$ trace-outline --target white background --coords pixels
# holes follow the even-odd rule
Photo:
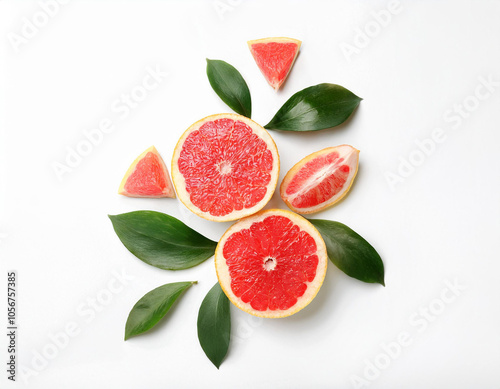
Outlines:
[[[0,145],[1,159],[0,268],[0,328],[6,328],[6,270],[18,271],[18,363],[31,370],[18,371],[16,384],[6,380],[7,337],[0,336],[0,387],[67,388],[354,388],[353,379],[363,379],[373,388],[498,388],[500,384],[500,284],[499,119],[500,89],[498,82],[486,98],[478,78],[500,80],[500,3],[495,1],[403,1],[382,28],[375,15],[389,6],[387,1],[123,1],[70,1],[44,23],[40,2],[0,1],[2,118]],[[351,119],[339,128],[306,134],[272,132],[281,154],[281,178],[300,158],[325,147],[348,143],[361,150],[359,174],[349,196],[340,204],[315,216],[341,221],[365,237],[380,252],[386,266],[386,287],[355,281],[330,265],[323,288],[310,306],[290,318],[278,320],[255,319],[233,307],[233,343],[219,371],[206,358],[197,341],[196,322],[200,301],[216,281],[212,258],[194,269],[174,273],[146,265],[127,251],[115,235],[107,215],[149,208],[173,215],[216,241],[230,224],[205,221],[187,211],[176,199],[130,199],[115,194],[123,174],[136,156],[153,144],[169,164],[177,138],[190,124],[206,115],[229,111],[211,89],[205,74],[205,58],[224,59],[239,69],[249,85],[253,100],[253,119],[264,125],[293,92],[324,81],[343,85],[364,99]],[[148,334],[123,342],[125,320],[134,303],[148,291],[167,282],[198,280],[159,326]],[[270,36],[288,36],[303,40],[301,52],[285,86],[277,94],[268,86],[250,55],[245,41]],[[106,117],[116,125],[80,163],[59,180],[52,166],[60,162]],[[125,119],[112,109],[113,102],[142,83],[148,67],[158,67],[168,74]],[[444,130],[444,141],[423,159],[415,142],[430,138],[435,128]],[[37,16],[42,25],[34,35],[19,45],[12,44],[13,34],[21,35],[24,24]],[[391,188],[386,175],[397,174],[402,160],[411,158],[420,164]],[[406,333],[412,343],[384,357],[384,347]],[[465,103],[470,108],[459,122],[453,110]],[[448,282],[465,286],[454,295],[446,291]],[[70,340],[60,335],[68,325],[77,329]],[[286,207],[277,194],[267,207]],[[341,48],[358,43],[357,53],[345,54]],[[360,44],[358,34],[367,28],[372,36]],[[117,272],[133,279],[113,285]],[[89,308],[89,300],[98,297],[107,304]],[[424,320],[420,309],[430,307],[435,314]],[[375,362],[384,368],[366,368]],[[473,97],[478,89],[484,100]]]

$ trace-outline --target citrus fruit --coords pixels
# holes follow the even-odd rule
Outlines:
[[[309,304],[318,292],[323,282],[327,267],[327,254],[325,244],[320,234],[312,224],[301,216],[287,210],[273,209],[263,211],[243,219],[231,226],[219,241],[215,254],[215,264],[219,282],[227,297],[239,308],[255,316],[277,318],[289,316],[297,312]]]
[[[281,197],[290,208],[296,212],[304,214],[317,212],[335,204],[347,194],[352,184],[358,170],[359,150],[347,145],[343,145],[323,149],[304,158],[291,168],[283,179],[280,189]]]
[[[253,56],[260,70],[270,85],[277,91],[284,82],[290,71],[298,54],[301,45],[301,41],[291,38],[279,37],[277,38],[267,38],[248,41],[248,45]]]
[[[166,165],[154,146],[152,146],[142,153],[130,166],[121,182],[118,193],[130,197],[136,197],[155,198],[168,197],[175,198],[175,195]]]
[[[230,221],[253,214],[263,208],[272,196],[276,187],[279,173],[279,156],[275,143],[265,129],[252,120],[238,114],[217,114],[205,118],[191,125],[180,138],[175,149],[172,162],[172,177],[179,198],[192,212],[206,219],[216,221]]]

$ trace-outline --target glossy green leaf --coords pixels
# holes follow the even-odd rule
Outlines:
[[[166,284],[155,289],[147,293],[136,303],[130,312],[126,323],[125,334],[125,340],[137,335],[144,333],[156,325],[166,314],[169,311],[173,304],[183,292],[197,281],[192,282],[181,282]]]
[[[348,275],[359,280],[369,283],[379,283],[385,286],[384,279],[384,266],[381,257],[373,247],[362,237],[354,231],[342,223],[327,220],[313,219],[308,219],[318,230],[324,239],[327,249],[328,256],[333,263],[341,270]]]
[[[197,327],[198,327],[198,337],[201,346],[207,356],[214,365],[219,368],[225,356],[226,356],[230,341],[231,322],[229,301],[218,282],[207,294],[202,303],[199,311]]]
[[[217,243],[205,237],[189,227],[179,220],[169,215],[153,211],[137,211],[118,215],[109,215],[115,231],[121,241],[130,252],[143,261],[158,268],[170,270],[177,270],[189,268],[197,265],[214,255]]]
[[[251,98],[249,89],[245,81],[236,68],[224,61],[207,59],[207,75],[210,83],[213,89],[222,100],[232,109],[236,112],[249,118],[251,117]]]
[[[359,104],[362,99],[343,87],[338,85],[333,84],[323,83],[303,89],[292,96],[279,110],[268,124],[263,127],[272,130],[297,131],[315,131],[324,129],[334,127],[344,122],[352,113]]]

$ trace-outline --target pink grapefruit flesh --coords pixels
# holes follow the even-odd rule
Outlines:
[[[175,149],[172,164],[172,177],[179,198],[192,212],[209,220],[220,221],[236,220],[254,213],[262,209],[272,196],[277,184],[279,169],[279,156],[275,143],[265,129],[250,119],[236,114],[216,114],[203,119],[191,125],[181,137]]]
[[[277,209],[263,211],[241,220],[229,228],[218,244],[215,255],[215,264],[220,285],[228,297],[236,306],[252,315],[271,318],[278,318],[292,315],[308,305],[316,295],[324,280],[327,266],[327,256],[325,244],[320,234],[310,222],[293,212]]]
[[[347,194],[352,184],[358,170],[359,150],[347,145],[327,148],[309,155],[297,163],[286,175],[282,182],[280,189],[281,197],[290,208],[296,212],[304,214],[317,212],[335,204]]]
[[[131,197],[154,198],[159,198],[166,197],[175,198],[175,193],[169,175],[167,168],[163,160],[154,146],[152,146],[140,155],[132,164],[127,171],[121,183],[118,193],[125,196]]]
[[[301,45],[301,41],[290,38],[278,37],[280,38],[267,38],[249,41],[248,45],[257,65],[268,82],[275,90],[279,89],[285,81],[294,63],[299,51]]]

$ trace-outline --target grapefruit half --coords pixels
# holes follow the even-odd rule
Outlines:
[[[304,158],[291,168],[283,179],[280,189],[280,195],[287,205],[296,212],[306,214],[317,212],[335,204],[343,198],[349,190],[357,173],[359,157],[359,150],[347,145],[342,145],[323,149]]]
[[[155,198],[159,198],[166,197],[175,198],[175,195],[167,168],[162,158],[154,146],[152,146],[145,151],[138,157],[134,161],[129,168],[123,178],[118,191],[119,194],[130,197]]]
[[[172,161],[172,177],[179,199],[194,213],[209,220],[218,221],[227,221],[236,220],[255,213],[264,207],[271,198],[276,187],[279,173],[279,155],[274,141],[265,129],[255,122],[243,116],[229,113],[213,115],[200,120],[189,127],[180,138],[175,149]]]
[[[308,305],[316,295],[322,285],[326,272],[328,259],[325,244],[321,236],[314,226],[304,218],[292,212],[280,209],[264,210],[241,220],[230,227],[219,241],[215,254],[215,264],[219,283],[230,301],[239,308],[255,316],[271,318],[279,318],[292,315]]]
[[[294,63],[299,51],[302,41],[291,38],[281,37],[275,38],[267,38],[248,41],[248,45],[252,55],[262,73],[268,82],[275,90],[279,89],[286,79]]]

